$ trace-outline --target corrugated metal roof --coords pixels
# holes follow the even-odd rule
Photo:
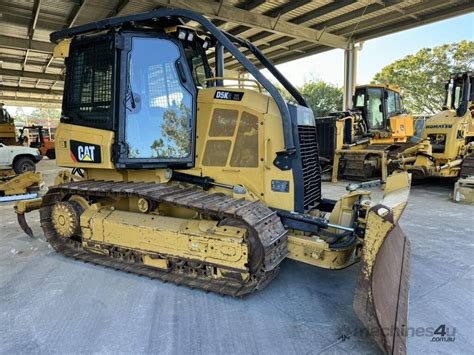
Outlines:
[[[216,20],[220,28],[244,38],[250,39],[266,53],[272,61],[279,63],[331,49],[311,38],[282,33],[279,28],[273,29],[253,23],[241,23],[233,17],[221,18],[217,12],[220,6],[233,7],[248,11],[253,15],[265,16],[273,26],[281,22],[293,23],[301,27],[302,34],[305,29],[315,29],[338,35],[345,40],[350,37],[358,41],[379,36],[472,11],[474,7],[473,1],[467,0],[442,1],[438,0],[361,0],[357,1],[337,0],[274,0],[269,1],[249,0],[213,0],[209,4],[209,10],[205,15]],[[61,75],[63,71],[62,59],[52,59],[49,38],[50,32],[69,27],[99,20],[107,17],[126,15],[153,10],[165,2],[157,0],[61,0],[0,0],[0,87],[0,100],[5,97],[16,97],[23,102],[29,98],[40,100],[47,100],[49,105],[58,105],[60,96],[51,94],[51,89],[61,90],[63,84]],[[177,2],[170,0],[171,7],[174,3],[190,6],[207,2],[184,0]],[[232,69],[236,69],[236,62],[229,57],[226,64]],[[36,24],[33,32],[33,25],[38,3],[40,3]]]

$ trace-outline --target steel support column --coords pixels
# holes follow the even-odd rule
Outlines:
[[[224,72],[224,47],[219,43],[218,43],[215,48],[215,73],[216,77],[224,77],[225,73]],[[216,86],[223,86],[223,80],[216,80],[215,83]]]
[[[343,105],[343,109],[351,109],[353,104],[352,101],[352,97],[354,93],[356,84],[357,64],[357,52],[358,48],[353,44],[355,43],[350,43],[349,48],[344,51],[344,88]]]

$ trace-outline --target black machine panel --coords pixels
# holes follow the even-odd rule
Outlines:
[[[318,145],[316,138],[316,127],[313,112],[308,108],[302,106],[289,104],[289,110],[292,120],[294,139],[297,144],[297,153],[292,165],[294,178],[295,190],[295,211],[303,213],[312,209],[318,205],[321,199],[321,169],[319,164]]]

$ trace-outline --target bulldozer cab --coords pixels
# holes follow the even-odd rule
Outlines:
[[[450,109],[454,110],[463,109],[462,105],[465,106],[464,110],[471,108],[474,102],[474,77],[472,72],[468,72],[461,74],[455,74],[451,76],[450,80],[446,83],[445,88],[445,94],[444,109]]]
[[[369,131],[380,130],[384,130],[390,127],[389,118],[401,115],[404,111],[402,101],[399,89],[390,86],[380,86],[367,86],[357,87],[355,93],[353,100],[353,106],[362,112],[362,115],[365,120],[368,127]]]
[[[110,131],[115,131],[112,157],[117,168],[191,168],[196,166],[196,140],[199,92],[211,88],[223,87],[224,59],[219,50],[214,50],[215,57],[209,57],[209,48],[224,48],[239,60],[243,67],[259,82],[258,88],[265,88],[273,99],[282,118],[284,137],[284,147],[274,163],[283,165],[282,161],[295,154],[293,122],[288,106],[274,86],[234,46],[247,47],[271,72],[275,72],[278,80],[292,94],[299,105],[298,113],[305,109],[309,112],[308,105],[295,88],[279,74],[257,49],[248,43],[217,30],[209,35],[184,26],[178,17],[171,18],[153,24],[153,30],[148,27],[146,21],[131,25],[129,21],[121,22],[119,31],[98,33],[91,35],[75,36],[81,32],[81,26],[65,32],[62,36],[73,36],[68,42],[66,63],[67,75],[61,123]],[[249,95],[243,90],[215,90],[212,100],[223,103],[243,105]],[[214,62],[211,70],[210,59]]]

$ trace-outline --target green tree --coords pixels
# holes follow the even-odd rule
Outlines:
[[[16,125],[26,125],[28,120],[28,116],[24,111],[22,107],[17,107],[15,111],[12,115],[13,118]]]
[[[307,102],[314,113],[315,117],[320,117],[325,116],[332,112],[343,110],[343,93],[342,89],[338,87],[320,80],[315,81],[311,80],[307,81],[300,87],[298,89]],[[287,101],[295,101],[290,94],[280,86],[277,85],[277,87]]]
[[[161,131],[162,137],[154,141],[151,147],[151,149],[155,151],[157,157],[171,157],[176,158],[189,156],[190,150],[190,131],[188,127],[189,118],[191,114],[191,109],[183,104],[179,107],[179,111],[175,109],[169,109],[164,112],[163,117],[163,121],[161,124]]]
[[[374,77],[372,83],[378,83],[394,84],[404,88],[404,103],[407,110],[417,114],[432,114],[440,111],[444,100],[444,86],[451,73],[455,73],[473,70],[474,62],[474,42],[470,41],[462,41],[458,43],[448,44],[432,48],[426,48],[422,49],[415,54],[409,55],[386,66],[378,73]]]
[[[52,126],[56,126],[59,122],[61,112],[60,109],[44,108],[40,108],[33,111],[28,119],[30,125],[38,125],[47,126],[49,122]]]

